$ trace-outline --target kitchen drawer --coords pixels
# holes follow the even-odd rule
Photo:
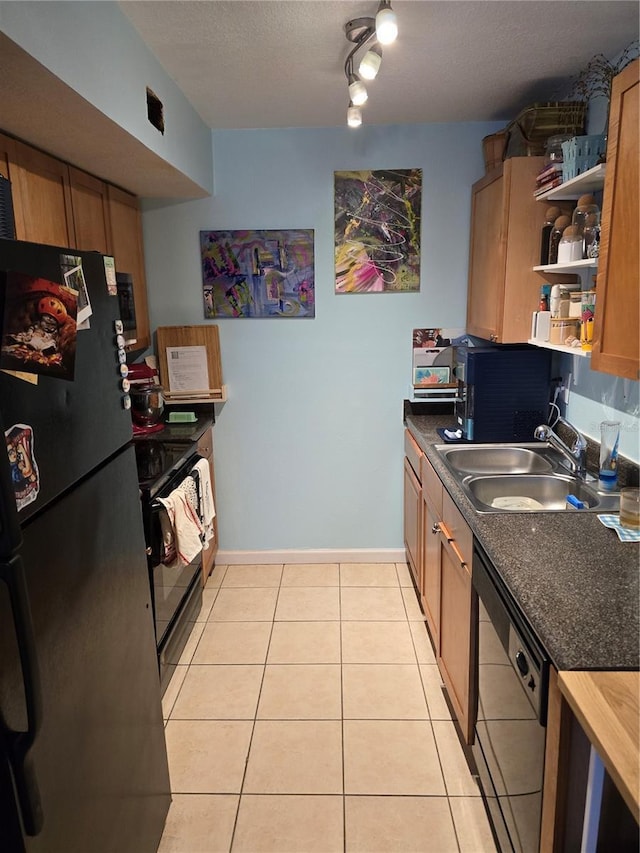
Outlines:
[[[442,493],[442,520],[450,536],[454,542],[468,573],[471,573],[473,547],[473,535],[471,530],[451,498],[447,491],[443,488]]]
[[[443,489],[442,483],[438,475],[425,455],[423,455],[421,462],[421,477],[423,494],[430,503],[435,511],[438,518],[442,518],[442,511]]]
[[[421,460],[424,456],[423,452],[409,431],[410,430],[405,429],[405,434],[404,449],[405,455],[409,462],[419,482],[421,482]]]

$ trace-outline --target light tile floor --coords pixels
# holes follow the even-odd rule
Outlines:
[[[438,669],[406,564],[216,566],[205,588],[203,608],[163,700],[173,800],[158,853],[404,853],[493,853],[495,849],[478,788],[469,771],[442,693]]]

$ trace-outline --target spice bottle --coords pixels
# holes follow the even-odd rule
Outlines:
[[[538,311],[550,311],[549,303],[551,288],[551,284],[544,284],[541,288],[540,301]]]
[[[540,264],[544,265],[548,263],[549,251],[549,242],[554,223],[557,217],[561,215],[561,211],[559,207],[554,206],[547,209],[545,216],[545,221],[542,227],[541,234],[541,245]]]
[[[552,228],[549,243],[549,254],[547,264],[554,264],[558,263],[558,248],[564,229],[571,224],[571,218],[566,215],[561,215],[555,219],[553,230]]]

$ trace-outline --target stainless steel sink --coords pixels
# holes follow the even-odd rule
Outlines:
[[[529,474],[519,475],[509,475],[471,476],[463,480],[462,484],[477,509],[481,511],[557,511],[567,509],[567,496],[572,495],[585,504],[584,510],[599,511],[605,498],[600,496],[581,480],[571,476],[551,473],[546,475]]]
[[[457,446],[441,451],[441,455],[445,461],[453,469],[461,472],[482,474],[495,473],[522,474],[545,473],[552,471],[554,466],[544,454],[548,449],[547,445],[540,444],[531,448],[527,446],[483,445]]]
[[[597,493],[597,481],[575,477],[562,465],[560,456],[546,441],[520,444],[475,444],[453,446],[446,444],[434,445],[436,451],[478,512],[508,512],[521,511],[555,512],[573,508],[567,506],[566,496],[573,495],[586,506],[580,511],[615,512],[619,511],[619,496]]]

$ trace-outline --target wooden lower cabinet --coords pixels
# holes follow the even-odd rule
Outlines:
[[[422,583],[422,506],[420,472],[421,468],[421,460],[424,454],[408,431],[405,429],[404,487],[404,541],[407,559],[416,589],[420,591]]]
[[[404,541],[408,563],[417,589],[419,590],[421,585],[421,485],[406,457],[404,463]]]
[[[438,665],[463,736],[467,743],[472,743],[474,723],[474,667],[477,624],[477,607],[474,602],[471,574],[472,540],[471,532],[446,491],[443,495],[443,519],[439,525],[441,575],[440,582],[440,627],[437,657]]]
[[[213,447],[213,428],[211,427],[202,435],[197,444],[197,450],[199,454],[209,462],[209,466],[214,503],[215,505],[215,481]],[[203,551],[202,576],[203,587],[204,586],[215,564],[215,559],[218,548],[218,534],[217,511],[217,504],[216,507],[216,513],[213,523],[214,534],[213,538],[210,542],[208,548]]]
[[[438,666],[463,737],[468,744],[472,742],[475,719],[474,683],[477,612],[471,577],[473,538],[471,531],[426,457],[422,461],[422,583],[420,589],[421,602],[437,658]]]
[[[420,593],[422,607],[435,649],[439,649],[440,637],[440,592],[441,570],[440,547],[440,523],[442,519],[442,484],[425,455],[422,460],[422,582]]]

